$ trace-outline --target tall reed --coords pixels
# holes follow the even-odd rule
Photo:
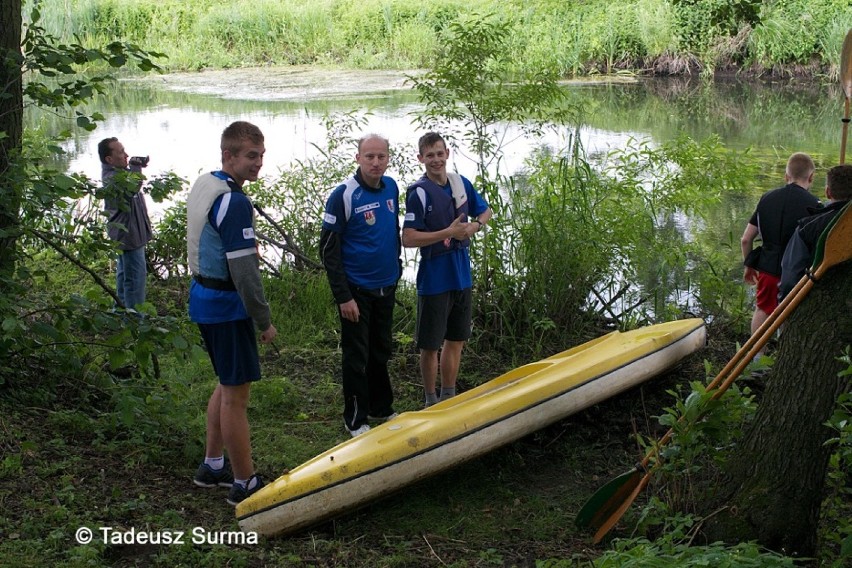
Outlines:
[[[251,0],[233,0],[212,3],[199,0],[39,0],[48,29],[66,40],[76,36],[88,44],[103,44],[120,38],[168,54],[167,69],[188,69],[261,65],[325,64],[365,68],[406,69],[428,67],[435,57],[439,33],[452,21],[472,13],[491,13],[511,23],[511,44],[518,66],[533,68],[555,64],[563,76],[654,66],[655,60],[701,61],[707,71],[730,64],[747,64],[758,70],[809,64],[836,74],[836,54],[845,31],[852,26],[852,8],[846,0],[796,0],[780,3],[762,3],[758,12],[751,3],[737,3],[733,8],[713,0],[686,1],[656,0],[564,3],[547,0],[499,2],[492,0],[439,0],[421,5],[404,0]],[[678,72],[689,70],[689,64],[655,66]]]

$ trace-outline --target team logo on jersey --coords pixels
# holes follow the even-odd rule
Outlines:
[[[355,208],[354,213],[358,214],[362,212],[372,210],[380,207],[380,205],[377,201],[372,203],[366,204]]]
[[[242,231],[243,238],[247,240],[254,239],[255,237],[255,233],[253,227],[247,227],[249,228],[244,228]]]
[[[391,213],[395,212],[394,200],[389,198],[386,202],[388,209]]]
[[[323,220],[327,223],[331,225],[337,224],[336,223],[336,216],[332,214],[331,213],[325,212],[323,216]]]
[[[375,213],[371,210],[369,210],[364,213],[365,222],[369,225],[374,225],[376,222]]]
[[[404,217],[404,221],[413,221],[415,220],[415,216],[414,213],[406,213]]]

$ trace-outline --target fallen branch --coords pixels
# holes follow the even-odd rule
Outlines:
[[[113,298],[117,306],[124,308],[126,307],[118,297],[116,292],[95,272],[90,268],[83,264],[75,258],[65,249],[60,245],[52,240],[47,233],[31,228],[26,230],[37,237],[59,253],[73,264],[85,272],[108,294]]]
[[[278,242],[267,236],[262,238],[291,254],[301,263],[318,270],[323,268],[321,265],[305,255],[299,248],[287,232],[270,216],[258,204],[254,204],[255,209],[284,239],[284,243]]]

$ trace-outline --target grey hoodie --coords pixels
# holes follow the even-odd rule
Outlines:
[[[153,234],[144,196],[141,190],[142,181],[140,181],[136,191],[127,193],[122,197],[113,196],[105,198],[105,211],[108,216],[107,233],[110,239],[119,242],[120,250],[133,250],[143,246],[152,239]],[[105,188],[113,183],[113,178],[119,170],[108,164],[102,163],[102,183]],[[141,168],[137,166],[131,166],[124,171],[135,172],[141,172]]]

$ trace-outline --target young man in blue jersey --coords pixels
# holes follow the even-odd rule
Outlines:
[[[381,136],[370,134],[360,139],[355,159],[358,167],[354,175],[334,190],[328,198],[324,214],[320,242],[320,254],[339,313],[341,324],[342,380],[344,399],[344,425],[353,437],[369,430],[368,420],[383,422],[395,417],[388,365],[392,350],[392,326],[396,287],[401,274],[401,251],[398,186],[392,178],[384,175],[389,163],[389,141]]]
[[[443,138],[431,131],[420,138],[418,160],[425,166],[425,174],[408,188],[402,240],[405,247],[419,247],[421,256],[416,279],[418,297],[416,335],[427,408],[441,399],[450,398],[456,394],[456,382],[463,348],[471,333],[472,305],[471,294],[472,280],[469,251],[470,239],[486,225],[493,215],[491,209],[469,180],[455,173],[448,173],[446,168],[449,151]],[[436,389],[439,366],[441,378],[440,394]]]
[[[244,182],[257,180],[265,151],[264,138],[259,128],[247,122],[237,121],[223,131],[221,139],[222,169],[202,175],[194,184],[187,200],[187,229],[188,263],[193,276],[190,288],[189,313],[191,320],[197,323],[219,381],[209,400],[207,409],[206,458],[195,473],[194,484],[204,487],[229,486],[228,503],[235,505],[261,488],[264,484],[254,470],[252,458],[247,411],[251,382],[261,379],[255,329],[260,332],[260,342],[267,344],[277,335],[263,290],[254,226],[253,205],[242,189]],[[224,457],[225,449],[230,457],[230,468]]]

